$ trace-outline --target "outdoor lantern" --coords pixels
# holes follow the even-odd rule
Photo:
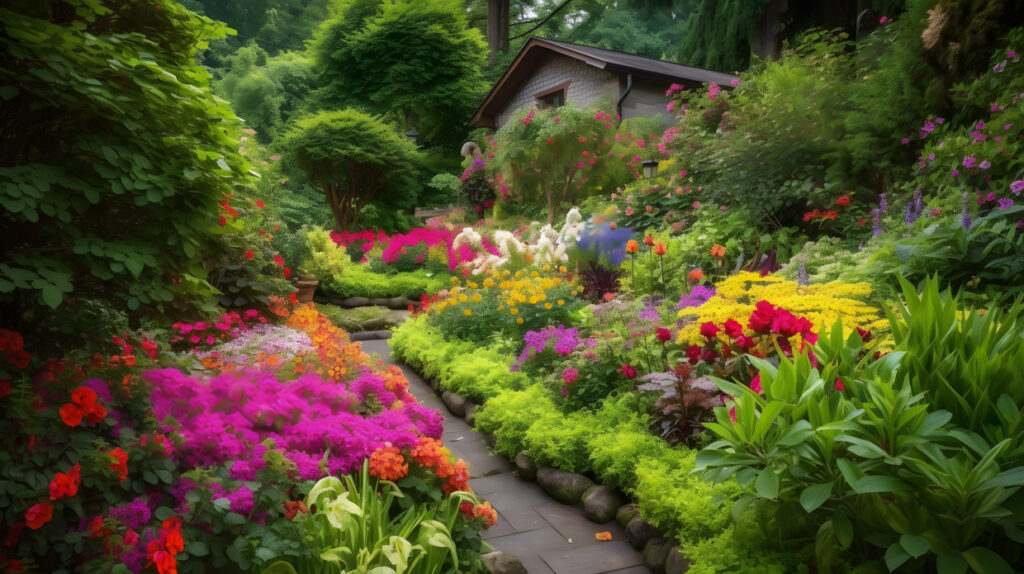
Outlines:
[[[649,160],[642,162],[642,169],[644,178],[653,178],[657,176],[659,162],[652,160]]]
[[[419,135],[420,135],[416,127],[412,127],[405,133],[407,140],[411,143],[416,143]]]

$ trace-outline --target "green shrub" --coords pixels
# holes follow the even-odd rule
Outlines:
[[[645,425],[633,423],[611,428],[593,435],[588,442],[587,447],[590,452],[591,465],[596,476],[605,484],[627,492],[633,490],[637,482],[637,465],[642,458],[657,458],[665,450],[671,448],[666,442],[652,435]]]
[[[442,383],[446,388],[454,391],[480,404],[506,390],[521,390],[527,386],[528,378],[523,373],[510,371],[511,358],[492,348],[477,348],[451,358],[443,376]]]
[[[681,541],[695,541],[713,536],[723,531],[731,522],[731,504],[718,501],[743,491],[734,483],[712,484],[691,473],[695,467],[696,453],[687,449],[671,448],[652,456],[641,457],[636,463],[637,482],[633,491],[642,513],[649,521],[675,536]]]
[[[360,307],[348,309],[329,304],[316,303],[315,305],[318,311],[324,315],[335,325],[351,333],[362,330],[362,325],[366,322],[382,318],[389,312],[389,308],[376,306],[364,307]]]
[[[810,572],[805,565],[799,564],[794,553],[784,551],[780,552],[767,550],[761,545],[749,545],[737,534],[738,526],[731,526],[719,534],[693,542],[685,547],[684,551],[690,561],[689,574],[785,574]],[[755,522],[754,528],[762,528],[762,524]]]
[[[542,385],[533,384],[520,391],[506,391],[488,400],[485,406],[476,412],[476,425],[479,430],[491,433],[496,437],[495,450],[511,458],[527,447],[526,432],[537,420],[547,418],[553,421],[557,421],[558,412]]]
[[[435,276],[430,276],[428,272],[422,271],[394,274],[375,273],[361,265],[353,265],[341,275],[334,275],[327,280],[326,285],[320,284],[326,293],[342,297],[358,297],[379,298],[402,297],[418,300],[422,294],[432,295],[447,286],[445,279]],[[343,249],[338,249],[341,255],[347,257]]]
[[[537,413],[523,437],[528,452],[539,466],[549,466],[576,473],[588,473],[591,469],[589,454],[587,444],[594,431],[594,414],[587,412],[577,412],[563,415],[556,410],[548,412]]]

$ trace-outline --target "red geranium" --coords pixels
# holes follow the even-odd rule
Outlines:
[[[836,199],[835,203],[838,205],[845,206],[850,205],[851,201],[850,197],[847,195],[843,195]]]
[[[70,427],[78,427],[84,416],[89,424],[97,424],[107,417],[107,409],[97,402],[97,395],[90,387],[80,386],[71,393],[71,402],[64,404],[59,411],[62,421]],[[127,355],[133,359],[134,355]]]
[[[120,446],[106,453],[114,460],[109,464],[109,468],[117,472],[119,480],[123,482],[127,477],[128,470],[127,467],[128,455]]]
[[[57,472],[49,485],[50,499],[54,501],[67,497],[75,496],[81,483],[81,471],[80,464],[76,463],[69,473]]]
[[[52,519],[53,511],[53,505],[46,502],[42,502],[34,505],[25,512],[25,520],[28,527],[35,530],[40,528]]]

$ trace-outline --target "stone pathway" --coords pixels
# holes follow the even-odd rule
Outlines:
[[[518,480],[513,474],[514,468],[503,456],[491,453],[480,433],[476,432],[462,419],[450,414],[443,402],[415,372],[403,365],[399,365],[407,376],[412,394],[426,407],[441,409],[446,415],[443,442],[455,456],[467,461],[471,476],[470,484],[475,492],[490,502],[498,512],[498,524],[483,532],[483,538],[496,549],[519,558],[530,574],[650,574],[641,555],[626,542],[625,532],[614,520],[605,524],[595,524],[584,517],[582,505],[568,506],[553,500],[535,483]],[[386,340],[363,340],[363,350],[378,355],[388,364],[395,364]],[[595,533],[609,531],[612,535],[612,541],[602,542],[595,540]]]

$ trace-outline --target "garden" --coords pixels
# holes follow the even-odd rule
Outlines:
[[[4,66],[0,66],[0,199],[4,230],[0,260],[0,566],[6,572],[488,573],[486,532],[500,512],[470,487],[470,468],[443,443],[445,415],[417,400],[402,369],[364,351],[361,335],[385,332],[392,355],[441,390],[476,405],[472,423],[498,454],[585,477],[624,495],[660,544],[678,547],[693,573],[755,572],[1000,574],[1024,571],[1024,159],[1024,12],[1007,2],[865,2],[881,14],[867,33],[803,26],[775,58],[745,62],[730,85],[665,83],[664,120],[616,117],[615,103],[518,110],[500,129],[468,131],[463,123],[508,61],[487,62],[476,2],[273,2],[257,28],[236,1],[55,0],[0,8]],[[646,13],[640,2],[594,3],[541,29],[553,38],[597,42],[590,14]],[[694,38],[707,2],[683,2],[688,14]],[[466,139],[480,144],[478,155],[456,153]],[[438,59],[420,59],[415,37]]]

